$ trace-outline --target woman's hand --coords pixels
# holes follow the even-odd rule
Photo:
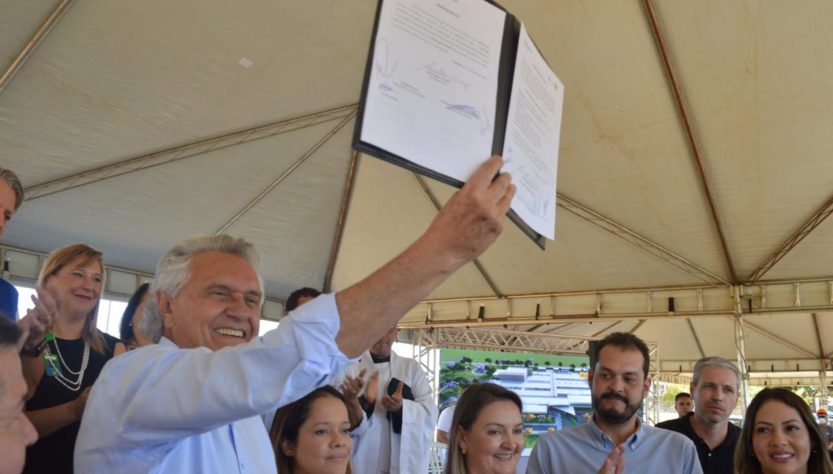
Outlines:
[[[80,421],[83,415],[86,405],[89,394],[93,386],[90,386],[85,389],[79,395],[77,399],[72,402],[72,410],[78,421]]]
[[[59,307],[58,302],[51,291],[46,290],[40,286],[36,286],[37,296],[33,295],[32,300],[34,307],[28,310],[26,316],[20,320],[19,325],[24,335],[21,339],[21,349],[25,352],[32,352],[43,343],[47,332],[52,326],[59,315]]]

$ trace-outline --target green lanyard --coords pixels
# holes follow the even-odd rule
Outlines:
[[[50,349],[49,343],[52,342],[57,346],[53,332],[48,331],[45,338],[47,345],[46,350],[43,352],[45,375],[49,377],[55,377],[61,374],[61,364],[57,354],[53,354]]]

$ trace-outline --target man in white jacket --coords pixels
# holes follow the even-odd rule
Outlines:
[[[386,473],[397,474],[423,473],[428,471],[432,436],[436,425],[437,410],[425,372],[415,360],[398,356],[392,352],[392,345],[398,335],[398,329],[394,328],[389,331],[361,356],[360,361],[349,368],[346,375],[355,378],[365,378],[378,377],[378,383],[369,384],[359,399],[364,413],[362,422],[354,431],[354,441],[353,456],[351,461],[354,472],[370,474]]]

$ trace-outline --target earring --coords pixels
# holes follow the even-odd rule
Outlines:
[[[461,448],[462,453],[465,457],[466,453],[466,448]]]

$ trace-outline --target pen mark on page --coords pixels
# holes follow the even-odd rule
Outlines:
[[[391,57],[390,49],[386,38],[382,37],[377,41],[376,50],[374,57],[374,66],[377,72],[384,78],[389,79],[397,69],[398,63],[398,59]]]
[[[481,135],[486,135],[491,129],[491,121],[484,107],[480,107],[479,111],[476,106],[464,104],[455,104],[444,101],[442,101],[448,111],[450,110],[467,118],[478,122]]]
[[[461,87],[466,90],[468,90],[470,83],[457,76],[452,74],[446,70],[444,66],[438,65],[435,61],[426,65],[416,69],[417,72],[424,71],[427,76],[433,80],[443,85],[453,84]]]
[[[513,157],[505,162],[503,170],[511,173],[517,188],[517,201],[522,204],[530,215],[538,219],[546,219],[552,205],[552,197],[555,184],[546,173],[527,164],[514,160],[514,150],[510,147],[506,155]]]

